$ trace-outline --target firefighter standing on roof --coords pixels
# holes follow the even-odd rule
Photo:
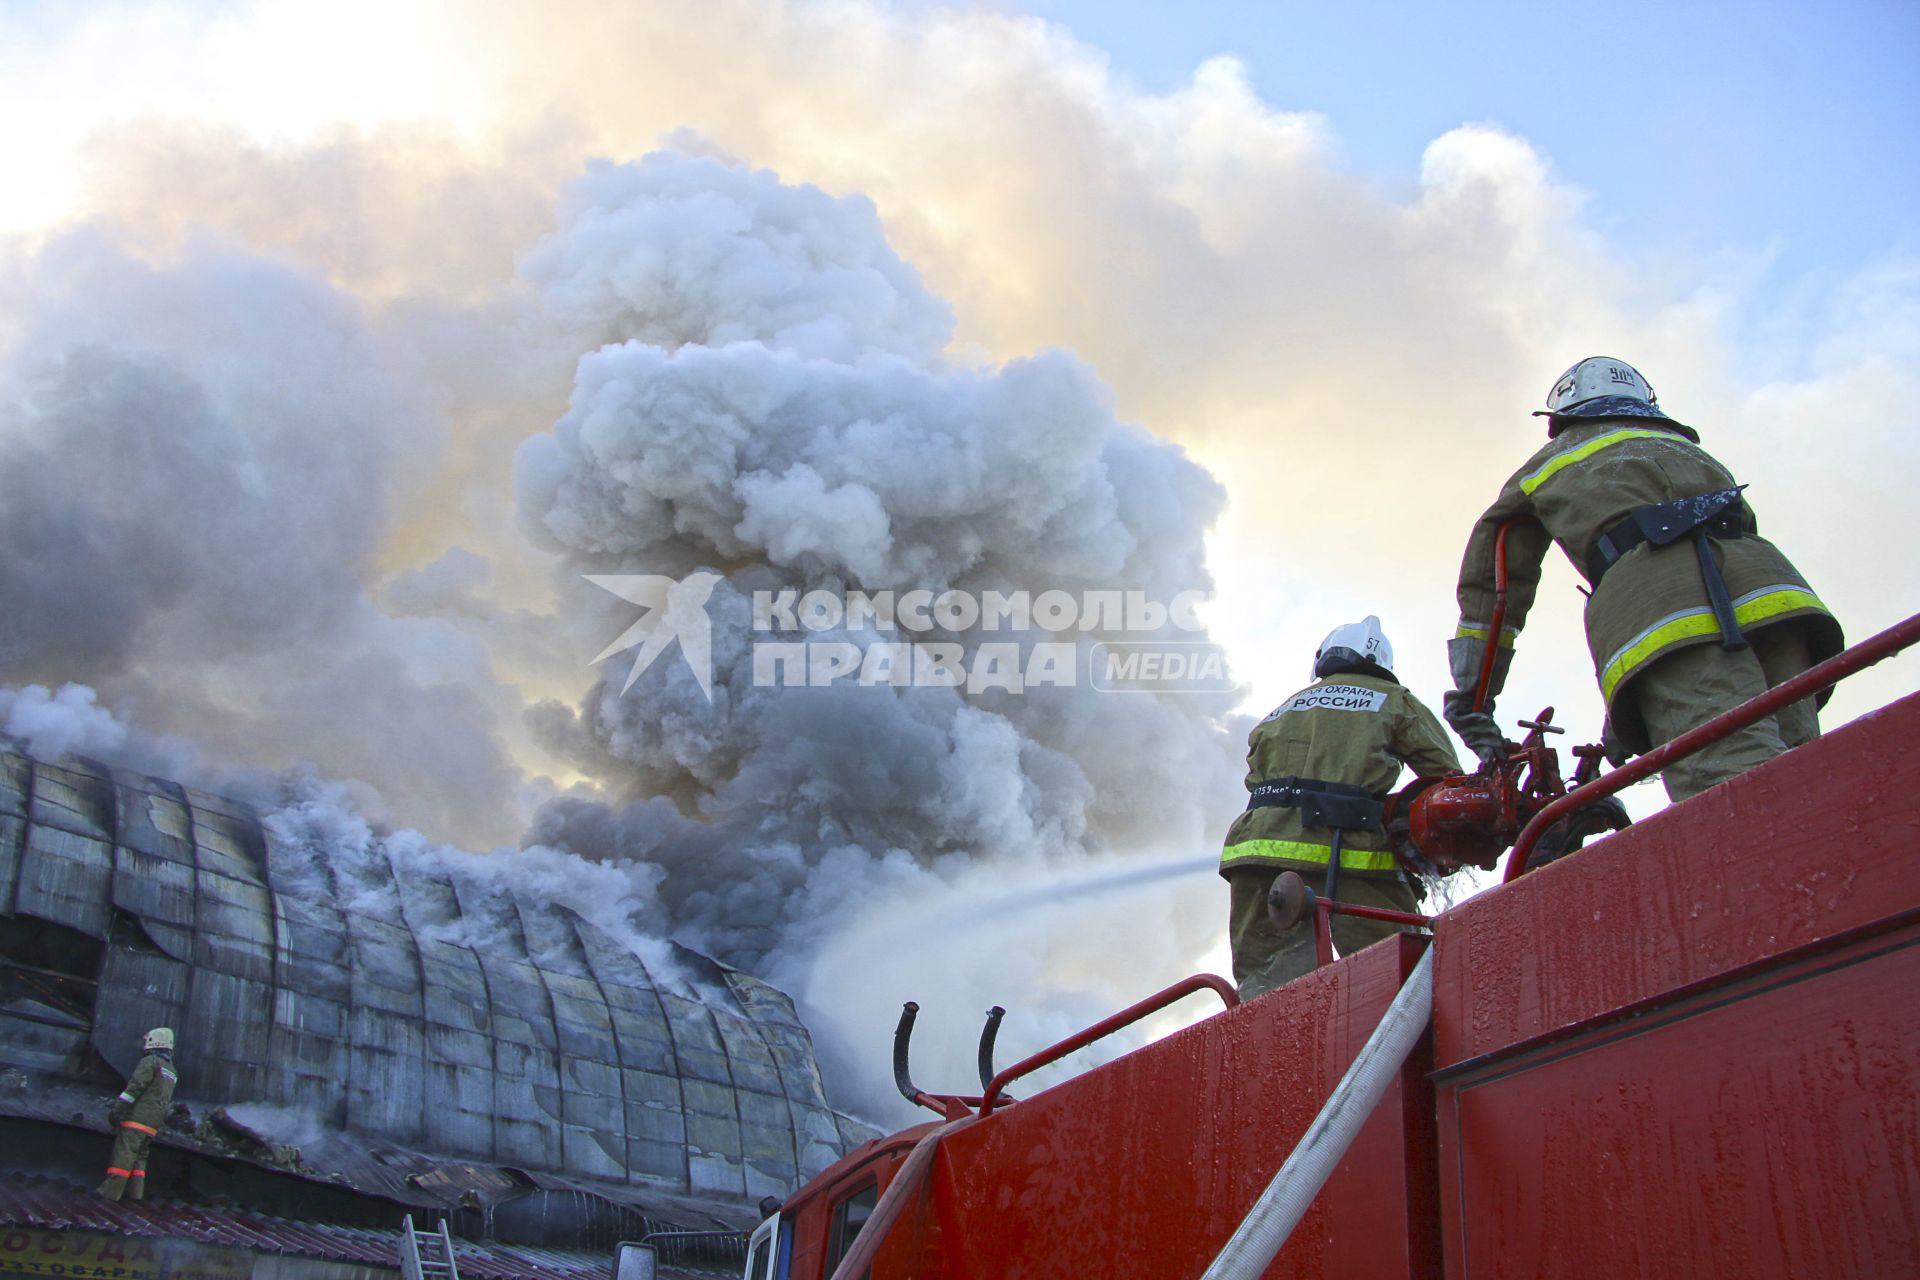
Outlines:
[[[125,1087],[109,1108],[109,1123],[117,1129],[106,1178],[98,1189],[100,1194],[117,1202],[124,1196],[135,1201],[144,1198],[147,1159],[150,1145],[167,1113],[178,1078],[171,1059],[175,1036],[169,1028],[156,1028],[147,1032],[144,1043],[145,1052]]]
[[[1253,799],[1229,830],[1220,868],[1230,887],[1230,931],[1235,977],[1242,1000],[1265,993],[1311,970],[1317,961],[1311,921],[1281,932],[1269,921],[1266,904],[1268,890],[1279,873],[1291,869],[1311,878],[1327,871],[1333,831],[1305,821],[1315,795],[1378,801],[1393,787],[1404,764],[1425,778],[1458,771],[1457,756],[1437,717],[1393,677],[1391,649],[1375,616],[1334,629],[1315,653],[1314,684],[1282,703],[1250,734],[1247,785]],[[1402,876],[1383,830],[1342,831],[1339,900],[1411,913],[1417,904],[1413,890]],[[1396,932],[1395,925],[1336,914],[1332,928],[1336,946],[1346,955]]]
[[[1512,644],[1534,599],[1548,543],[1558,543],[1592,587],[1585,613],[1587,635],[1615,743],[1633,753],[1647,751],[1780,683],[1844,647],[1841,628],[1790,562],[1757,532],[1755,519],[1731,474],[1700,447],[1698,432],[1666,416],[1647,380],[1623,361],[1596,356],[1577,363],[1557,380],[1548,396],[1549,442],[1509,480],[1470,536],[1457,589],[1462,621],[1449,649],[1456,690],[1445,698],[1446,719],[1485,762],[1504,752],[1503,738],[1490,713],[1512,657]],[[1679,801],[1818,735],[1816,700],[1807,699],[1668,767],[1663,777],[1670,797]],[[1513,517],[1534,517],[1508,533],[1509,597],[1483,712],[1473,711],[1474,692],[1485,655],[1495,588],[1495,544],[1498,527]]]

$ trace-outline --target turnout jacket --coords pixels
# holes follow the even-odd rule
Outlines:
[[[1246,786],[1251,793],[1260,783],[1289,776],[1358,787],[1377,797],[1385,797],[1405,764],[1422,777],[1442,776],[1460,769],[1452,743],[1434,713],[1390,676],[1340,673],[1319,681],[1284,701],[1250,733]],[[1333,832],[1304,827],[1297,808],[1271,806],[1247,809],[1231,824],[1222,857],[1222,874],[1243,866],[1325,871]],[[1349,831],[1342,833],[1341,869],[1365,876],[1391,878],[1398,872],[1384,832]]]
[[[125,1088],[116,1100],[120,1106],[130,1108],[123,1119],[151,1130],[157,1130],[165,1118],[173,1096],[178,1077],[169,1055],[151,1051],[141,1058]]]
[[[1727,470],[1700,447],[1693,429],[1660,419],[1622,418],[1565,426],[1512,476],[1470,534],[1458,582],[1459,626],[1448,652],[1457,691],[1446,699],[1450,716],[1468,710],[1489,637],[1495,589],[1495,545],[1498,526],[1515,516],[1533,516],[1539,523],[1518,525],[1508,536],[1509,594],[1488,696],[1500,692],[1514,643],[1534,600],[1548,544],[1557,543],[1591,585],[1590,560],[1601,537],[1627,519],[1634,508],[1728,489],[1736,483]],[[1692,538],[1665,546],[1637,545],[1604,572],[1585,605],[1585,629],[1597,677],[1616,736],[1640,753],[1651,747],[1631,699],[1620,697],[1658,657],[1682,647],[1721,640]],[[1743,632],[1788,624],[1804,628],[1813,660],[1823,660],[1845,647],[1840,626],[1785,555],[1758,534],[1752,511],[1743,502],[1728,513],[1743,536],[1715,537],[1711,545]]]

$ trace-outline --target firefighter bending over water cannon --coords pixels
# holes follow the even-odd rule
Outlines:
[[[175,1035],[170,1028],[149,1029],[144,1040],[144,1053],[124,1089],[109,1107],[108,1121],[117,1131],[106,1178],[98,1189],[100,1194],[112,1200],[144,1198],[147,1159],[152,1140],[168,1112],[178,1078],[171,1061]]]
[[[1312,668],[1315,683],[1283,702],[1250,734],[1247,779],[1251,802],[1229,829],[1220,870],[1230,887],[1230,933],[1235,978],[1243,1001],[1276,988],[1315,968],[1316,952],[1312,918],[1282,932],[1273,926],[1267,912],[1268,890],[1279,873],[1292,869],[1318,886],[1339,842],[1337,900],[1412,913],[1418,899],[1399,867],[1380,822],[1382,802],[1405,764],[1423,778],[1458,773],[1457,756],[1438,718],[1394,677],[1392,650],[1375,616],[1333,629],[1317,650]],[[1342,914],[1333,917],[1333,940],[1345,955],[1394,933],[1395,925]]]
[[[1699,433],[1667,416],[1645,378],[1625,361],[1594,356],[1572,366],[1553,384],[1547,400],[1548,442],[1511,477],[1470,535],[1457,587],[1461,619],[1448,653],[1456,688],[1443,699],[1447,720],[1484,763],[1503,757],[1506,742],[1491,713],[1512,657],[1512,645],[1534,600],[1547,547],[1556,542],[1591,586],[1584,616],[1588,641],[1608,714],[1610,756],[1645,752],[1766,691],[1845,647],[1840,626],[1789,561],[1757,532],[1756,521],[1731,473],[1699,447]],[[1793,705],[1668,766],[1663,781],[1672,800],[1684,799],[1819,735],[1817,709],[1831,690]],[[1509,594],[1482,709],[1473,704],[1486,654],[1496,587],[1496,546],[1501,526],[1517,519],[1507,534]]]

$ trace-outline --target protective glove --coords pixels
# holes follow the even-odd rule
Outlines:
[[[1601,745],[1608,763],[1615,768],[1621,768],[1636,753],[1615,732],[1609,717],[1603,721]]]
[[[1506,741],[1490,710],[1476,712],[1465,712],[1448,718],[1451,727],[1476,755],[1484,766],[1489,766],[1506,759]]]
[[[117,1128],[125,1120],[130,1112],[130,1108],[126,1104],[116,1100],[108,1108],[107,1115],[109,1126]]]

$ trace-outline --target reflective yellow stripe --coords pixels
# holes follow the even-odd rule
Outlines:
[[[1719,636],[1720,630],[1709,606],[1679,612],[1659,620],[1608,659],[1601,672],[1602,697],[1610,704],[1616,689],[1628,675],[1670,645],[1685,639]],[[1735,619],[1743,628],[1788,612],[1804,609],[1828,610],[1812,592],[1795,585],[1777,585],[1759,589],[1734,600]]]
[[[1659,430],[1634,428],[1609,432],[1554,456],[1534,472],[1521,479],[1520,486],[1523,493],[1530,495],[1543,483],[1561,470],[1615,444],[1634,439],[1662,439],[1685,445],[1685,439],[1675,433]]]
[[[1485,625],[1470,623],[1463,620],[1458,626],[1455,639],[1466,638],[1484,641],[1488,639],[1491,629]],[[1514,647],[1517,629],[1506,625],[1502,630],[1499,647],[1510,649]]]
[[[1329,861],[1330,845],[1310,842],[1268,839],[1253,839],[1225,847],[1222,858],[1223,865],[1247,858],[1278,858],[1324,865]],[[1391,852],[1347,849],[1343,848],[1341,856],[1342,870],[1392,871],[1397,865]]]

